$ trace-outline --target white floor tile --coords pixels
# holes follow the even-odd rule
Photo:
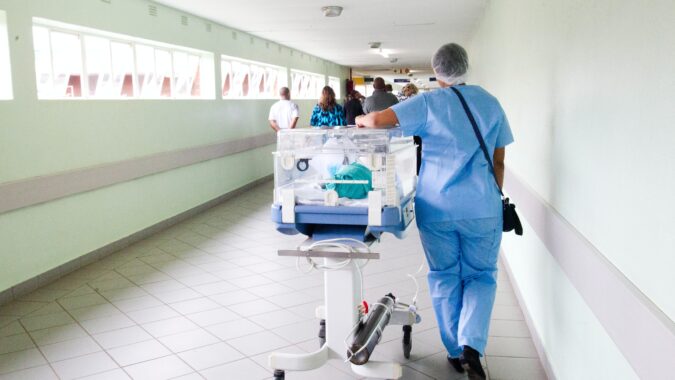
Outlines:
[[[94,335],[93,338],[105,349],[110,349],[144,341],[153,339],[154,338],[138,325],[125,328],[119,329]]]
[[[527,338],[497,337],[491,337],[487,345],[485,352],[487,356],[516,357],[529,358],[536,358],[538,357],[536,349],[531,339]]]
[[[77,380],[127,380],[132,379],[121,369],[117,369],[105,372],[81,378]]]
[[[256,380],[261,379],[259,380],[270,378],[270,373],[261,367],[253,361],[249,359],[245,359],[222,365],[212,368],[206,370],[200,371],[205,378],[209,380],[236,379]]]
[[[90,336],[74,339],[52,344],[43,346],[40,349],[49,362],[55,362],[101,351],[101,348]]]
[[[264,328],[246,319],[241,319],[232,321],[205,327],[205,329],[223,341],[252,334],[263,331]]]
[[[193,330],[181,333],[166,336],[159,338],[159,341],[175,353],[177,353],[213,344],[218,343],[220,340],[205,330],[200,329],[198,330]]]
[[[69,311],[72,316],[78,321],[82,322],[88,320],[113,316],[123,314],[120,310],[112,304],[106,303],[107,304],[102,304],[75,309]]]
[[[114,305],[123,312],[127,313],[133,311],[146,309],[163,305],[163,303],[155,297],[150,295],[144,294],[143,296],[123,299],[113,301]]]
[[[258,299],[258,297],[249,292],[242,290],[227,292],[209,296],[209,298],[222,305],[227,307],[230,306],[247,302],[250,302]]]
[[[205,369],[217,366],[244,358],[244,355],[227,344],[223,342],[219,343],[194,349],[180,353],[178,356],[180,357],[193,368],[199,371]]]
[[[90,334],[96,334],[132,326],[136,323],[124,315],[120,314],[121,315],[116,315],[107,317],[94,319],[81,322],[82,327]]]
[[[64,311],[43,315],[33,316],[29,316],[21,319],[21,322],[28,332],[47,328],[69,324],[76,322],[65,312]]]
[[[58,380],[57,376],[51,368],[51,367],[47,365],[42,365],[44,366],[35,367],[0,375],[0,380]]]
[[[28,334],[24,333],[20,333],[4,337],[0,337],[0,355],[13,352],[25,350],[31,348],[35,346],[31,338]]]
[[[292,345],[290,344],[292,343],[269,331],[265,331],[229,340],[228,339],[227,343],[246,356],[251,356],[283,347]]]
[[[149,340],[107,350],[108,354],[121,366],[126,366],[154,359],[170,355],[171,353],[169,350],[156,340]]]
[[[33,367],[36,367],[47,363],[41,353],[35,348],[31,348],[31,349],[0,355],[0,374],[11,372]]]
[[[248,317],[277,310],[280,310],[280,307],[270,302],[263,299],[259,299],[257,300],[234,305],[230,307],[233,311],[245,317]]]
[[[39,346],[55,343],[62,342],[67,340],[85,337],[88,335],[86,331],[79,326],[79,324],[70,324],[66,325],[60,326],[30,332],[30,334],[35,341]]]
[[[182,316],[141,325],[143,328],[156,338],[192,330],[199,329],[199,326],[194,323],[185,317]]]
[[[53,363],[52,366],[60,378],[65,380],[78,378],[91,375],[105,372],[119,367],[117,365],[105,352],[99,352],[97,353],[91,354]]]
[[[164,320],[181,316],[178,312],[166,305],[156,306],[156,307],[147,308],[126,313],[129,318],[133,319],[137,323],[142,324]]]
[[[165,357],[125,367],[125,369],[131,376],[134,380],[161,380],[174,378],[183,375],[188,374],[193,372],[193,370],[179,358],[175,356],[168,356]]]
[[[198,325],[204,327],[235,320],[242,318],[237,314],[224,307],[219,307],[216,309],[210,310],[197,313],[189,314],[186,317]]]
[[[521,380],[525,379],[530,380],[546,380],[547,377],[538,359],[530,358],[516,358],[494,357],[488,356],[486,359],[489,370],[491,380]]]
[[[306,320],[309,325],[312,321],[305,318],[304,319],[296,314],[286,310],[278,310],[270,312],[249,317],[250,320],[262,326],[264,326],[268,329],[272,329],[283,326]]]
[[[205,297],[198,298],[174,303],[170,303],[169,306],[183,315],[197,313],[205,311],[210,310],[221,308],[221,305]]]

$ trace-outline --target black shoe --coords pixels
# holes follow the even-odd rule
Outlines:
[[[469,380],[486,380],[486,375],[482,367],[480,360],[480,355],[477,351],[472,348],[468,346],[464,346],[464,350],[460,357],[460,361],[463,367],[467,372]]]
[[[447,358],[447,359],[454,369],[459,373],[464,373],[464,368],[463,368],[459,358],[453,358],[448,355]]]

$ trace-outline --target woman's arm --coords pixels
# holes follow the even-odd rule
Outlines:
[[[493,163],[494,167],[495,175],[499,188],[502,189],[503,187],[504,176],[505,164],[504,165],[505,157],[505,148],[503,147],[501,148],[496,148],[494,152],[493,159]]]
[[[395,112],[390,108],[386,108],[388,109],[382,111],[369,113],[369,114],[357,117],[355,121],[358,127],[363,128],[385,128],[394,126],[398,124],[399,122]]]

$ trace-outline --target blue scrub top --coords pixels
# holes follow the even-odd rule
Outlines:
[[[419,223],[495,217],[501,217],[502,211],[500,193],[471,125],[457,95],[449,87],[421,94],[391,107],[396,114],[404,134],[418,136],[422,139],[422,161],[417,188],[416,203],[416,217]],[[477,122],[489,151],[493,156],[495,148],[504,147],[514,141],[505,113],[496,98],[479,86],[464,85],[456,87],[464,96]]]

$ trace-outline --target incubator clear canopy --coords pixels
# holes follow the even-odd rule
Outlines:
[[[278,133],[277,150],[274,154],[275,160],[275,187],[274,196],[275,204],[283,204],[284,189],[294,189],[295,204],[312,205],[364,207],[368,205],[368,191],[381,191],[384,206],[399,206],[405,198],[414,194],[416,181],[416,152],[412,138],[403,136],[400,129],[365,129],[351,128],[282,130]]]

